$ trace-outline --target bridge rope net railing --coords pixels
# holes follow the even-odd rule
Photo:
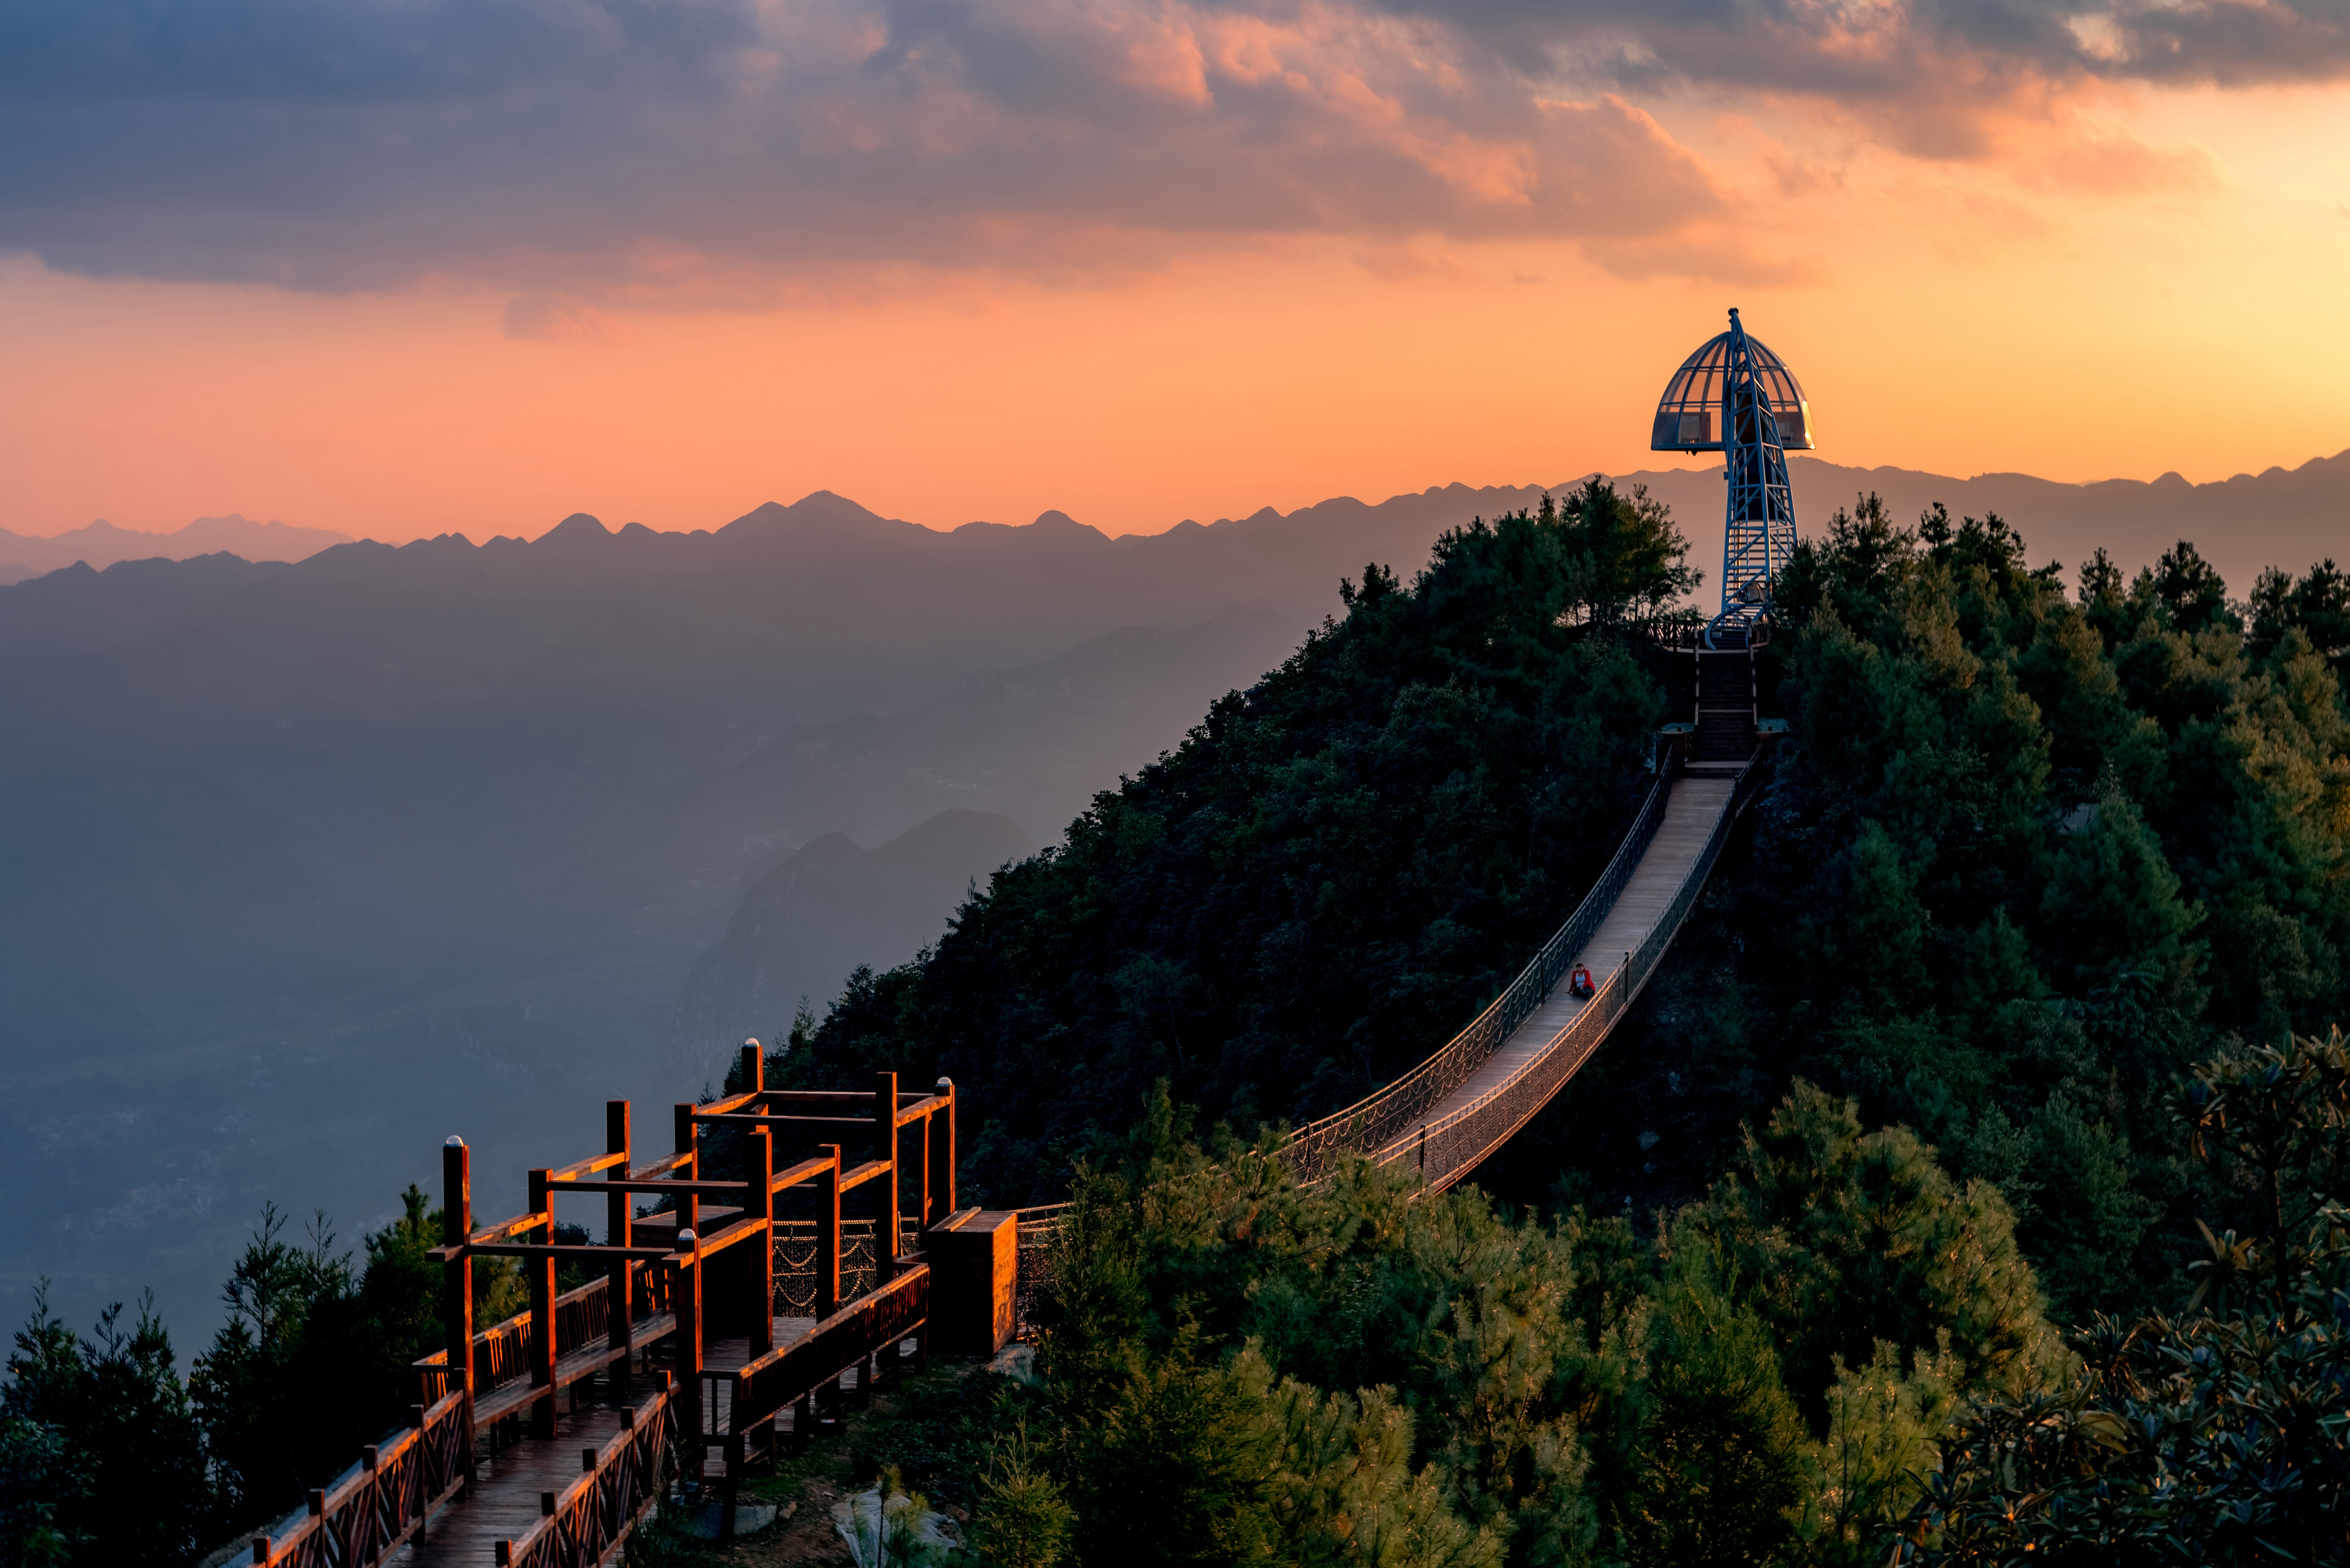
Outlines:
[[[814,1220],[779,1219],[773,1222],[773,1313],[779,1317],[817,1317],[819,1227]],[[845,1305],[868,1294],[884,1284],[877,1251],[878,1220],[843,1217],[838,1230],[840,1303]],[[898,1258],[904,1263],[920,1253],[923,1231],[918,1216],[901,1216]]]
[[[1376,1156],[1405,1136],[1483,1065],[1512,1033],[1541,1006],[1606,919],[1657,834],[1678,770],[1668,764],[1659,773],[1610,861],[1580,904],[1509,986],[1466,1028],[1412,1070],[1356,1104],[1298,1128],[1277,1153],[1303,1186],[1326,1179],[1345,1154]]]
[[[1470,1171],[1523,1127],[1580,1068],[1643,989],[1702,892],[1739,815],[1762,780],[1760,758],[1745,764],[1700,853],[1683,877],[1669,903],[1641,941],[1562,1031],[1517,1070],[1473,1100],[1371,1152],[1376,1162],[1384,1166],[1409,1160],[1417,1164],[1424,1187],[1439,1191]]]
[[[1565,923],[1505,990],[1471,1024],[1410,1072],[1357,1104],[1298,1128],[1276,1152],[1303,1186],[1324,1179],[1347,1155],[1366,1156],[1385,1166],[1410,1158],[1431,1187],[1447,1187],[1523,1127],[1582,1064],[1639,992],[1702,889],[1736,817],[1761,781],[1760,755],[1739,774],[1731,798],[1665,913],[1560,1035],[1522,1068],[1473,1102],[1431,1124],[1427,1115],[1475,1074],[1519,1025],[1541,1006],[1602,925],[1655,838],[1681,765],[1661,758],[1657,778],[1604,872]],[[1051,1284],[1055,1240],[1071,1204],[1063,1202],[1019,1210],[1015,1333],[1027,1339],[1036,1297]]]

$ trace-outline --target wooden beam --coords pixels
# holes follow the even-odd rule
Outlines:
[[[889,1175],[891,1168],[890,1161],[876,1159],[854,1168],[840,1176],[837,1189],[844,1193],[868,1182]]]
[[[901,1106],[897,1114],[898,1126],[903,1127],[914,1121],[927,1118],[946,1110],[948,1103],[943,1097],[934,1095],[919,1098]]]
[[[761,1096],[756,1091],[726,1096],[697,1107],[697,1115],[720,1115],[733,1112],[743,1106],[756,1102]]]
[[[536,1229],[547,1220],[549,1216],[542,1211],[533,1211],[512,1217],[488,1227],[472,1231],[465,1239],[470,1244],[493,1242]]]
[[[778,1192],[813,1179],[822,1172],[837,1168],[837,1158],[832,1156],[818,1156],[776,1172],[770,1181],[770,1192]]]
[[[764,1220],[753,1218],[739,1220],[706,1237],[698,1236],[690,1256],[696,1262],[704,1261],[739,1242],[767,1231],[770,1223]],[[681,1249],[678,1256],[681,1259],[687,1256],[686,1250]]]
[[[547,1172],[550,1182],[568,1182],[616,1167],[626,1168],[626,1150],[619,1150],[577,1161],[564,1167],[552,1168]],[[626,1102],[608,1102],[608,1104],[626,1104]]]
[[[864,1116],[832,1116],[696,1111],[696,1121],[764,1126],[795,1125],[832,1125],[870,1127],[873,1118]]]
[[[616,1258],[650,1262],[675,1261],[683,1255],[676,1249],[656,1247],[616,1247],[588,1243],[551,1245],[536,1243],[501,1242],[486,1244],[467,1243],[432,1250],[426,1254],[429,1260],[448,1262],[463,1256],[535,1258],[545,1256],[557,1261],[607,1262]]]
[[[664,1177],[674,1171],[690,1167],[693,1161],[693,1155],[689,1151],[663,1158],[632,1173],[632,1179],[652,1179]]]
[[[751,1189],[752,1183],[739,1180],[630,1179],[611,1181],[581,1181],[566,1184],[578,1192],[672,1194],[712,1192],[742,1193]]]

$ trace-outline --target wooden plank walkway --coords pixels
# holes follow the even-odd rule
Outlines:
[[[583,1473],[583,1449],[601,1449],[624,1429],[619,1407],[600,1403],[559,1416],[554,1439],[525,1438],[478,1462],[471,1499],[450,1503],[431,1517],[412,1540],[382,1561],[406,1568],[492,1568],[498,1541],[519,1540],[536,1525],[542,1514],[541,1493],[560,1493]]]
[[[543,1493],[559,1493],[584,1471],[583,1449],[602,1449],[624,1428],[619,1407],[599,1403],[560,1416],[554,1439],[524,1437],[478,1464],[471,1499],[444,1505],[411,1541],[383,1561],[402,1568],[493,1568],[497,1542],[521,1539],[541,1519]],[[751,1361],[747,1336],[709,1342],[704,1355],[705,1372],[733,1372]],[[772,1321],[775,1345],[782,1347],[808,1334],[816,1324],[811,1317],[776,1317]],[[843,1398],[855,1400],[863,1395],[860,1368],[852,1366],[839,1377]],[[720,1422],[728,1421],[729,1385],[716,1385]],[[788,1407],[777,1418],[778,1437],[790,1435],[795,1413]]]
[[[1642,945],[1695,868],[1721,817],[1732,805],[1737,779],[1733,774],[1692,774],[1675,780],[1657,832],[1614,906],[1576,961],[1590,970],[1596,985],[1603,985]],[[1466,1080],[1425,1116],[1427,1124],[1437,1124],[1496,1088],[1546,1053],[1589,1003],[1574,996],[1563,981],[1536,1010]],[[1381,1153],[1382,1163],[1393,1158],[1418,1135],[1415,1130]]]

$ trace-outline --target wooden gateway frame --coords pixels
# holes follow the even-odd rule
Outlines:
[[[763,1054],[754,1042],[741,1049],[743,1091],[709,1104],[674,1106],[672,1153],[638,1165],[628,1101],[607,1102],[605,1152],[562,1167],[529,1170],[526,1211],[484,1227],[473,1223],[470,1147],[452,1137],[443,1149],[443,1244],[429,1255],[442,1264],[445,1348],[414,1364],[424,1404],[462,1400],[465,1476],[472,1478],[480,1438],[520,1419],[533,1438],[552,1438],[564,1395],[577,1406],[586,1385],[601,1375],[614,1402],[629,1404],[631,1379],[652,1375],[670,1385],[684,1480],[702,1482],[713,1448],[724,1459],[723,1533],[731,1534],[733,1498],[750,1443],[775,1440],[778,1415],[795,1405],[803,1435],[821,1387],[858,1366],[862,1386],[910,1340],[918,1357],[925,1352],[931,1306],[930,1269],[909,1241],[954,1216],[956,1096],[948,1079],[926,1095],[901,1094],[896,1073],[877,1073],[872,1091],[768,1090]],[[777,1200],[797,1192],[814,1207],[813,1319],[777,1318],[777,1241],[787,1227]],[[480,1257],[518,1259],[529,1291],[529,1310],[483,1331],[473,1327],[473,1261]],[[860,1222],[842,1220],[842,1198],[862,1189],[872,1194],[873,1288],[844,1303],[842,1254]],[[599,1243],[556,1243],[556,1198],[603,1196],[606,1240]],[[714,1129],[739,1138],[739,1175],[712,1178],[704,1144]],[[776,1143],[792,1133],[836,1136],[808,1155],[778,1164]],[[598,1278],[558,1294],[556,1270],[567,1261],[601,1267]],[[633,1213],[639,1196],[671,1199],[662,1212]]]

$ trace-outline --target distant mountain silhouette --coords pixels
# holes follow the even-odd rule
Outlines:
[[[117,528],[103,518],[55,536],[28,536],[0,530],[0,585],[60,569],[79,562],[100,570],[120,561],[155,559],[181,560],[225,551],[249,561],[296,562],[335,545],[351,542],[349,535],[328,530],[298,527],[275,521],[257,522],[234,514],[217,517],[201,517],[172,532],[155,534]]]
[[[1893,467],[1847,468],[1800,454],[1788,460],[1800,524],[1806,531],[1823,526],[1837,506],[1849,507],[1858,493],[1876,492],[1906,524],[1938,500],[1955,516],[1997,512],[2021,529],[2036,565],[2056,558],[2073,569],[2101,545],[2132,572],[2184,537],[2220,570],[2236,597],[2247,596],[2261,568],[2272,565],[2299,572],[2324,557],[2344,561],[2350,538],[2350,451],[2302,464],[2193,485],[2173,472],[2150,482],[2118,479],[2081,484],[2064,483],[2017,473],[1984,473],[1963,479]],[[1692,539],[1705,542],[1697,554],[1711,583],[1719,572],[1721,500],[1720,468],[1627,475],[1669,503]]]
[[[347,542],[284,564],[223,551],[65,566],[0,590],[0,1176],[16,1199],[0,1216],[0,1293],[49,1272],[69,1319],[151,1282],[182,1339],[203,1334],[224,1266],[264,1199],[330,1209],[347,1236],[390,1217],[403,1182],[433,1180],[442,1137],[467,1135],[488,1181],[594,1147],[607,1095],[667,1103],[720,1069],[699,1054],[735,1024],[684,1023],[695,964],[727,942],[750,868],[834,833],[883,846],[949,811],[996,815],[1048,841],[1092,795],[1176,743],[1213,699],[1277,664],[1371,561],[1414,572],[1440,530],[1540,500],[1541,488],[1443,486],[1372,504],[1351,499],[1112,539],[1063,514],[939,532],[885,518],[827,491],[682,535],[574,515],[536,540]],[[1930,500],[2008,516],[2041,560],[2106,544],[2132,569],[2183,533],[2246,592],[2258,567],[2341,555],[2350,466],[2344,457],[2218,484],[2056,485],[2010,474],[1959,480],[1797,460],[1794,483],[1805,527],[1871,487],[1908,517]],[[1709,575],[1718,556],[1721,482],[1707,469],[1637,474],[1676,508]],[[853,942],[847,935],[802,982],[818,1004]],[[904,956],[904,926],[863,957]],[[481,1191],[484,1213],[521,1194]]]
[[[974,881],[983,888],[995,868],[1035,852],[1036,843],[1007,815],[954,808],[941,812],[868,852],[841,832],[823,835],[782,859],[750,883],[720,943],[695,963],[685,986],[679,1030],[701,1063],[722,1060],[723,1049],[748,1036],[787,1032],[796,1005],[805,998],[820,1012],[859,963],[884,969],[907,961],[936,937]]]

